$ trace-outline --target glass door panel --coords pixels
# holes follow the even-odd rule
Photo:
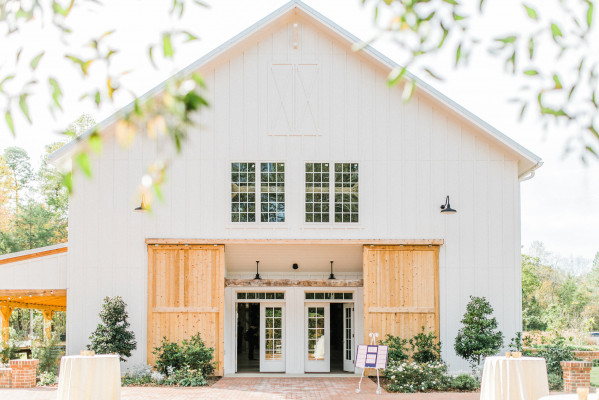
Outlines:
[[[260,322],[260,338],[261,342],[260,367],[261,372],[285,372],[285,335],[284,306],[270,303],[261,303]]]
[[[344,342],[343,353],[343,370],[353,372],[355,368],[354,367],[354,347],[353,345],[354,339],[353,304],[343,304],[343,338]]]
[[[306,344],[305,351],[305,372],[330,372],[329,329],[330,322],[329,319],[329,304],[310,304],[305,307]]]

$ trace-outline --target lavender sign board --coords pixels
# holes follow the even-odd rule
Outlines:
[[[376,345],[358,345],[356,352],[356,364],[355,364],[357,368],[374,368],[383,370],[386,369],[388,357],[388,346]]]

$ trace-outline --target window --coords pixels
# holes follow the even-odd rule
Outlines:
[[[285,222],[285,163],[261,163],[259,175],[256,170],[256,163],[250,162],[240,162],[232,163],[231,174],[232,189],[231,216],[231,222],[256,222],[258,218],[262,222]],[[257,191],[258,185],[257,177],[259,180],[260,192]],[[256,200],[258,196],[260,203],[258,207]]]
[[[305,292],[305,300],[349,300],[353,299],[353,293],[349,292],[344,293],[342,292],[332,292],[334,293],[326,292]]]
[[[305,163],[305,188],[306,192],[305,207],[305,222],[329,222],[330,188],[330,184],[329,163]]]
[[[231,179],[232,185],[232,189],[231,218],[232,222],[255,222],[256,214],[256,184],[255,163],[232,163],[232,175]]]
[[[334,187],[334,222],[349,223],[359,223],[359,202],[358,163],[334,163],[334,172],[332,172],[329,163],[305,163],[305,222],[330,222],[331,195],[331,183]]]
[[[335,163],[335,222],[358,222],[359,209],[358,206],[358,163]]]
[[[284,300],[284,292],[237,292],[237,300],[243,300],[248,299],[253,300],[257,299],[262,300]]]
[[[261,163],[261,222],[285,222],[285,194],[284,163]]]

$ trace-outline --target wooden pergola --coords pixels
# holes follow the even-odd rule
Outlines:
[[[51,334],[51,323],[53,315],[55,311],[66,311],[66,307],[67,293],[66,289],[39,289],[37,290],[0,290],[0,318],[2,330],[2,340],[7,341],[9,337],[9,322],[11,314],[15,308],[31,309],[39,310],[42,312],[44,320],[44,329],[46,337],[49,338]]]

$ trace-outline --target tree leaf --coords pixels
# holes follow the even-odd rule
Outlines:
[[[75,156],[75,160],[77,165],[83,172],[87,177],[91,177],[92,174],[91,169],[91,163],[88,156],[85,152],[80,152]]]
[[[42,51],[41,53],[36,56],[31,60],[30,65],[31,69],[35,71],[42,57],[44,56],[45,52]]]
[[[97,130],[93,130],[95,131],[89,136],[88,141],[89,144],[93,151],[99,154],[102,150],[102,147],[103,143],[101,135],[99,134]]]
[[[153,50],[154,46],[149,46],[148,51],[148,55],[151,63],[154,68],[157,69],[157,66],[154,60],[153,54]]]
[[[523,4],[524,8],[525,8],[529,18],[536,20],[539,18],[535,9],[525,4]]]
[[[99,107],[99,106],[101,102],[101,96],[100,91],[96,91],[94,95],[94,100],[95,104]]]
[[[500,38],[496,38],[495,41],[500,42],[506,44],[513,43],[517,40],[517,36],[513,35],[509,36]]]
[[[14,122],[12,116],[12,114],[10,110],[7,110],[5,113],[5,119],[8,126],[13,135],[13,137],[17,135],[15,133]]]
[[[463,20],[466,18],[463,16],[458,14],[454,11],[453,13],[452,11],[452,14],[454,21],[458,21]]]
[[[557,24],[553,23],[551,25],[551,30],[554,41],[558,42],[557,41],[557,38],[560,37],[564,36],[563,35],[560,29]]]
[[[534,76],[539,75],[539,73],[538,71],[533,69],[529,69],[524,71],[524,74],[530,76]]]
[[[555,74],[554,73],[553,78],[555,85],[555,89],[562,89],[563,87],[559,78],[557,74]]]
[[[137,97],[134,102],[134,111],[137,116],[141,116],[143,113],[143,112],[139,103],[139,99]]]
[[[408,102],[412,97],[415,91],[416,85],[414,81],[412,80],[407,80],[403,90],[402,97],[403,102]]]
[[[587,26],[590,28],[592,24],[594,6],[592,1],[588,1],[588,6],[586,18],[587,22]]]
[[[174,54],[174,51],[172,46],[171,35],[169,32],[163,34],[163,53],[164,57],[169,58],[173,58]]]
[[[24,93],[20,95],[19,100],[19,105],[21,110],[28,121],[30,123],[32,123],[29,113],[27,102],[28,93]]]
[[[65,57],[73,62],[79,66],[83,74],[83,75],[87,75],[88,71],[89,68],[93,61],[93,59],[92,59],[85,61],[71,55],[65,55]]]
[[[14,73],[13,75],[9,75],[3,78],[0,82],[0,92],[4,91],[3,90],[2,87],[4,83],[15,78],[15,77]]]
[[[55,14],[57,14],[61,15],[65,17],[69,14],[74,4],[74,0],[71,0],[68,7],[66,8],[62,7],[57,1],[53,1],[52,8]]]
[[[395,85],[402,80],[404,76],[407,71],[406,67],[395,67],[388,76],[387,81],[388,86],[390,87]]]
[[[437,80],[443,81],[443,78],[434,72],[429,68],[424,68],[424,71],[433,78]]]
[[[188,31],[182,31],[187,37],[188,38],[184,41],[187,42],[194,41],[200,39],[197,36]]]
[[[50,86],[52,90],[52,97],[54,102],[58,108],[62,110],[62,108],[60,102],[62,95],[63,95],[59,85],[56,79],[51,77],[50,77],[48,81]]]
[[[451,4],[455,6],[459,5],[458,4],[458,2],[454,0],[442,0],[445,2],[449,4]]]
[[[443,34],[441,39],[437,47],[437,48],[441,48],[443,45],[448,35],[449,31],[444,25],[441,21],[440,25],[443,31]]]
[[[462,44],[460,43],[456,50],[455,63],[456,67],[458,65],[460,60],[462,56]]]
[[[530,59],[532,60],[534,56],[535,46],[534,36],[533,38],[532,36],[529,40],[528,44],[529,58]]]
[[[61,174],[61,181],[62,185],[68,189],[69,193],[72,193],[72,173],[70,172],[66,172],[68,173]]]

